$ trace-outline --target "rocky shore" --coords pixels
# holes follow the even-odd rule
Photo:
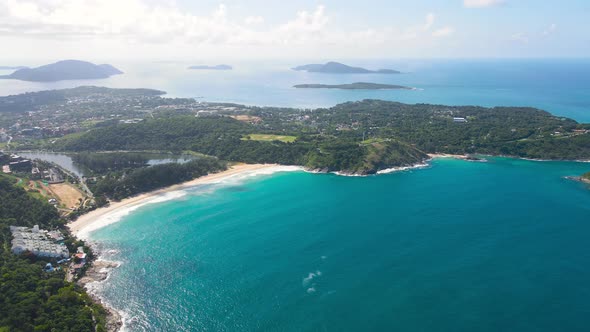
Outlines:
[[[85,273],[83,277],[77,282],[81,287],[85,288],[90,297],[97,303],[103,306],[107,312],[106,321],[106,328],[108,332],[115,332],[120,330],[123,324],[122,316],[116,310],[105,303],[89,288],[89,284],[94,283],[101,282],[107,279],[111,270],[118,267],[120,263],[101,260],[95,260]]]

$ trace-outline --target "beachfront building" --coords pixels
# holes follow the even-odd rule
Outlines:
[[[47,231],[41,230],[36,224],[33,228],[13,226],[9,226],[13,237],[11,250],[13,254],[21,254],[25,252],[29,252],[38,257],[60,258],[69,257],[69,252],[66,246],[62,243],[58,243],[55,239],[48,235]]]

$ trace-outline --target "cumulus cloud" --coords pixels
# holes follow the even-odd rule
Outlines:
[[[408,26],[369,26],[353,30],[333,22],[326,7],[322,6],[293,13],[292,18],[272,25],[259,15],[236,17],[228,14],[229,8],[222,4],[207,12],[192,13],[183,9],[174,1],[159,2],[148,0],[0,0],[0,35],[9,38],[36,38],[40,41],[46,42],[55,40],[74,43],[97,42],[114,44],[141,45],[148,47],[156,47],[160,44],[173,44],[186,50],[204,50],[203,46],[212,46],[208,49],[219,49],[223,47],[265,47],[276,50],[278,46],[293,48],[322,49],[332,48],[347,52],[360,46],[377,49],[385,45],[402,45],[408,48],[428,45],[436,37],[450,36],[454,30],[450,27],[435,29],[438,19],[434,13],[427,13],[423,18]]]
[[[503,4],[506,1],[502,0],[464,0],[463,3],[465,7],[470,8],[480,8],[491,7]]]
[[[245,24],[249,25],[253,25],[260,24],[264,23],[264,18],[261,16],[248,16],[244,21]]]
[[[323,39],[326,28],[330,18],[325,14],[325,6],[318,6],[314,12],[302,11],[298,12],[296,18],[284,24],[280,25],[276,31],[276,37],[278,37],[281,42],[286,44],[295,42],[316,41],[320,41]]]

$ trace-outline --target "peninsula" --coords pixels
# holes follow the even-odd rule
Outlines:
[[[354,67],[346,65],[341,63],[335,62],[329,62],[325,64],[310,64],[299,66],[292,68],[293,70],[298,71],[304,71],[316,73],[322,73],[345,74],[400,74],[400,72],[396,70],[389,69],[385,69],[371,70],[359,67]]]
[[[232,70],[233,68],[232,66],[223,64],[219,64],[221,65],[208,66],[210,65],[200,65],[192,66],[188,67],[188,69],[193,70]]]
[[[373,83],[359,82],[349,84],[340,84],[336,85],[324,84],[301,84],[293,86],[299,89],[332,89],[355,90],[394,90],[398,89],[409,90],[414,90],[414,88],[405,86],[397,85],[385,84]]]
[[[54,63],[34,68],[22,68],[9,75],[0,76],[0,79],[13,79],[25,81],[40,82],[52,82],[66,80],[97,79],[103,79],[115,75],[124,73],[111,65],[107,64],[96,65],[89,62],[77,60],[65,60]]]
[[[410,104],[373,100],[343,103],[330,108],[308,110],[199,102],[189,98],[162,98],[159,90],[127,90],[87,87],[75,89],[30,93],[16,96],[0,97],[0,124],[9,130],[4,134],[12,138],[11,145],[23,150],[43,149],[76,153],[85,152],[97,155],[85,159],[114,159],[121,165],[123,156],[104,156],[106,151],[187,151],[215,157],[220,161],[304,166],[310,170],[351,174],[373,174],[387,169],[421,164],[435,153],[498,155],[537,159],[572,160],[590,160],[590,124],[581,123],[537,109],[522,107],[486,107]],[[125,176],[114,171],[111,177],[101,177],[99,188],[112,197],[145,190],[145,185],[153,182],[134,181],[156,175],[142,172]],[[188,164],[184,167],[161,173],[193,174],[195,169],[219,169],[216,161],[206,165]],[[167,175],[161,182],[169,183]],[[21,122],[20,128],[12,125]],[[105,167],[112,170],[119,167]]]

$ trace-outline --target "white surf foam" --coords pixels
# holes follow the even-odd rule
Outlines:
[[[302,285],[305,287],[310,284],[311,281],[316,278],[321,276],[322,274],[322,272],[318,270],[315,272],[310,272],[307,277],[304,277],[302,281]]]
[[[129,206],[124,206],[111,211],[97,219],[96,221],[89,224],[76,233],[77,237],[88,241],[90,233],[104,227],[120,221],[124,217],[128,215],[132,212],[142,207],[150,204],[159,203],[184,197],[187,193],[183,190],[176,191],[168,192],[151,197],[145,199]]]
[[[378,171],[377,174],[387,174],[395,172],[405,171],[415,169],[419,169],[429,167],[429,164],[423,163],[425,164],[419,164],[410,166],[396,167],[386,169]]]
[[[233,184],[241,182],[246,179],[263,175],[271,175],[277,173],[284,172],[288,172],[303,171],[303,167],[297,166],[275,166],[271,167],[261,169],[243,172],[221,178],[216,181],[210,183],[225,184]]]
[[[195,185],[191,187],[187,187],[179,190],[162,193],[155,196],[149,197],[134,204],[116,209],[100,217],[96,220],[77,232],[77,236],[82,239],[88,240],[91,233],[97,230],[120,221],[126,216],[138,209],[149,204],[161,203],[167,201],[180,199],[186,196],[190,191],[212,185],[211,191],[216,190],[221,185],[235,185],[253,177],[264,175],[270,175],[281,172],[287,172],[302,171],[304,168],[297,166],[274,166],[257,170],[248,171],[220,178],[210,182]]]

